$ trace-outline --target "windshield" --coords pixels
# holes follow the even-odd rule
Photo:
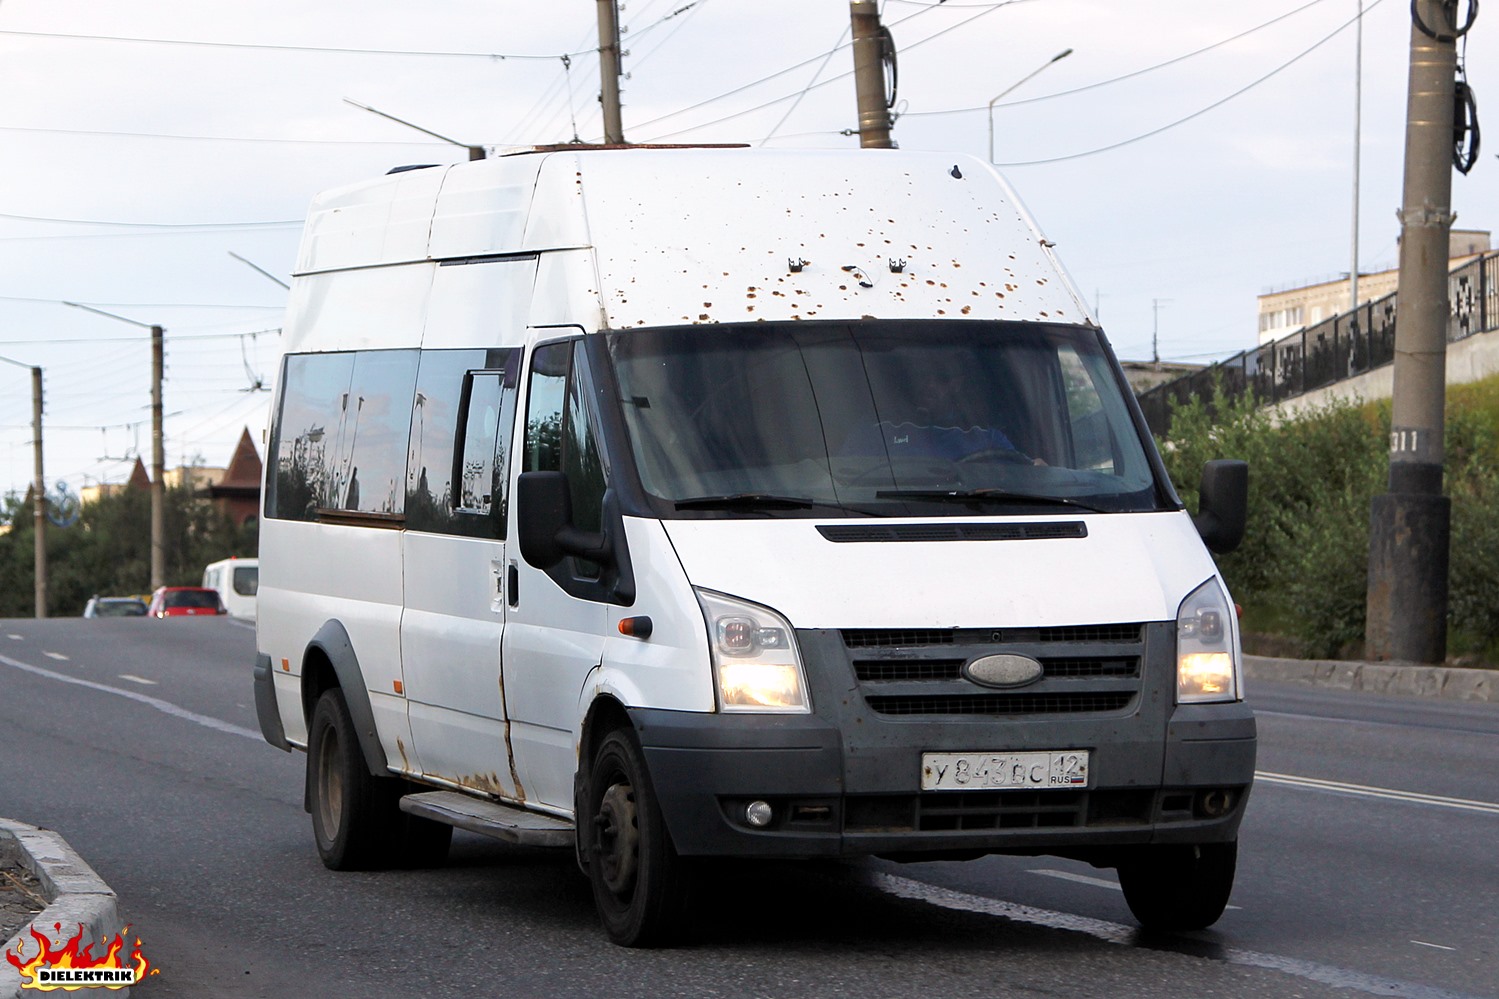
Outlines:
[[[610,334],[608,340],[626,425],[642,483],[663,515],[888,516],[1053,512],[1067,507],[1112,512],[1160,509],[1151,468],[1098,331],[1087,328],[1008,323],[931,321],[681,327]]]

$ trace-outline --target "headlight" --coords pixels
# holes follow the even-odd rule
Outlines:
[[[1210,579],[1187,597],[1180,606],[1177,619],[1177,703],[1235,701],[1240,699],[1239,650],[1232,608],[1216,579]]]
[[[789,623],[770,609],[703,590],[696,590],[706,620],[715,682],[722,711],[810,713],[804,674]]]

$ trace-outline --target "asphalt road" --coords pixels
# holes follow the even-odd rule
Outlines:
[[[141,997],[458,996],[1051,996],[1499,996],[1499,708],[1262,684],[1250,690],[1261,723],[1260,771],[1243,832],[1234,907],[1207,933],[1150,938],[1137,932],[1112,873],[1050,858],[988,858],[974,862],[900,866],[879,861],[715,868],[699,901],[694,942],[661,952],[626,951],[605,942],[585,883],[567,853],[518,849],[460,832],[445,869],[340,875],[318,863],[301,799],[304,756],[276,751],[259,740],[251,696],[254,631],[233,620],[177,621],[0,620],[0,815],[59,830],[119,894],[121,909],[160,974],[135,990]]]

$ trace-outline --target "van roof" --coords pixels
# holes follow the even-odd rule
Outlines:
[[[360,267],[572,250],[591,256],[587,294],[597,300],[601,328],[749,321],[880,318],[1007,319],[1079,323],[1091,321],[1085,306],[1016,196],[992,166],[972,157],[891,150],[788,151],[718,147],[583,147],[563,146],[397,174],[323,193],[313,202],[299,255],[298,275]]]

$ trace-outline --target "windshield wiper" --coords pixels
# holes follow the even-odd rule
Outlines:
[[[969,490],[929,490],[907,489],[883,490],[876,492],[876,497],[882,499],[914,499],[944,502],[969,503],[1032,504],[1069,506],[1083,509],[1091,512],[1104,513],[1108,511],[1070,498],[1012,492],[1000,489],[985,488]]]
[[[809,498],[793,497],[762,493],[739,493],[733,494],[693,497],[675,501],[675,508],[680,509],[708,509],[712,508],[731,509],[809,509],[819,505],[827,506],[833,504],[819,504]]]

